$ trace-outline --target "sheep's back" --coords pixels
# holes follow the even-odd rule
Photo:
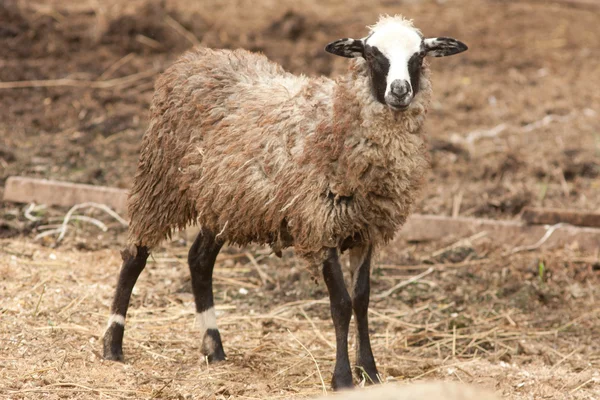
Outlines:
[[[316,199],[300,199],[298,191],[309,197],[325,191],[324,175],[313,169],[306,168],[303,158],[306,137],[316,130],[319,121],[330,119],[333,82],[326,78],[311,79],[286,73],[281,67],[262,56],[244,51],[217,51],[204,49],[186,55],[159,79],[153,106],[153,121],[168,126],[150,131],[155,137],[170,136],[169,143],[162,149],[176,154],[178,169],[178,188],[193,200],[199,223],[222,234],[224,239],[240,244],[251,242],[271,243],[284,241],[286,246],[292,244],[286,225],[302,220],[296,208],[286,211],[295,204],[289,202],[294,198],[303,204],[311,204],[314,208]],[[295,209],[298,218],[290,217]]]
[[[289,96],[304,78],[292,76],[264,56],[241,50],[231,51],[199,48],[185,54],[158,78],[150,110],[151,116],[149,126],[143,138],[137,172],[129,200],[129,213],[131,217],[130,242],[151,246],[156,245],[176,228],[183,228],[198,218],[197,205],[198,196],[191,192],[191,184],[197,184],[203,176],[205,153],[216,158],[237,153],[237,161],[257,143],[249,137],[230,127],[254,112],[256,120],[260,111],[273,106],[283,96]],[[224,182],[215,178],[222,177],[224,163],[214,175],[215,180],[208,183],[220,185]],[[270,122],[263,119],[262,125]],[[205,195],[209,190],[201,190]]]

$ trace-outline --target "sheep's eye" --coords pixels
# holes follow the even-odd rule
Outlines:
[[[425,58],[425,53],[423,52],[419,52],[414,55],[409,62],[413,61],[412,62],[415,67],[417,67],[422,68],[423,64],[424,56]]]

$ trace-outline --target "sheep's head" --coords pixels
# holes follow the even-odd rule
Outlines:
[[[369,35],[361,39],[343,38],[328,44],[325,49],[329,53],[348,58],[363,57],[366,61],[370,75],[373,94],[380,103],[388,105],[392,109],[401,111],[407,109],[419,89],[419,85],[424,56],[443,57],[459,53],[467,50],[467,45],[455,39],[446,37],[430,38],[424,38],[419,30],[414,27],[411,21],[407,20],[400,16],[391,17],[386,16],[381,18],[378,23],[370,27]]]

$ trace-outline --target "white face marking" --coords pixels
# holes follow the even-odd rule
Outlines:
[[[196,313],[196,319],[195,323],[197,328],[201,332],[202,336],[208,329],[218,329],[217,325],[215,309],[213,307],[201,313]]]
[[[421,50],[422,38],[416,29],[404,23],[391,21],[376,27],[371,36],[366,39],[366,45],[374,46],[389,60],[390,68],[387,77],[386,97],[389,96],[391,84],[394,80],[406,80],[410,85],[410,77],[408,67],[408,62],[413,55]]]
[[[112,314],[109,318],[107,325],[107,330],[114,323],[124,326],[125,324],[125,317],[121,315],[117,314]]]

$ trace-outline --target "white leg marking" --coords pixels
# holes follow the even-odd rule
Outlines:
[[[114,323],[124,326],[125,324],[125,317],[121,315],[117,314],[112,314],[109,319],[107,325],[107,329],[109,329],[112,325]]]
[[[196,327],[201,331],[202,335],[209,329],[217,329],[217,324],[215,311],[214,307],[212,307],[205,311],[200,313],[196,313]]]

